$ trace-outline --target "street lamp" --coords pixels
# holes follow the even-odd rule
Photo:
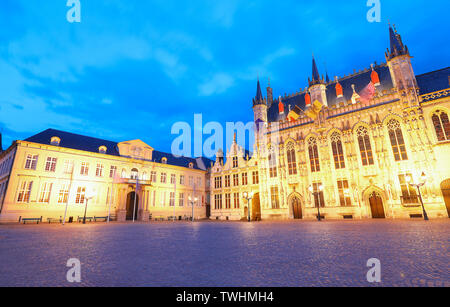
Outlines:
[[[425,208],[422,197],[421,190],[420,188],[425,185],[427,177],[426,176],[425,172],[422,172],[422,174],[420,178],[420,182],[419,183],[415,182],[413,182],[413,178],[409,175],[405,177],[406,182],[411,186],[417,189],[419,195],[419,199],[422,207],[424,219],[426,221],[430,220],[429,219],[426,211]]]
[[[318,221],[321,221],[321,216],[320,212],[321,200],[320,193],[323,192],[324,188],[322,184],[321,183],[318,187],[319,191],[315,191],[314,187],[311,185],[309,188],[309,190],[314,197],[318,196],[318,208],[317,206],[318,212]]]
[[[86,192],[85,196],[86,200],[84,215],[83,220],[83,224],[86,224],[86,216],[88,204],[88,201],[92,199],[96,196],[96,193],[94,189],[88,189]]]
[[[194,222],[194,205],[198,200],[198,199],[196,196],[193,200],[191,196],[188,197],[190,198],[188,198],[192,205],[192,222]]]
[[[254,195],[254,193],[253,192],[249,193],[248,192],[244,192],[243,196],[246,201],[247,199],[248,213],[248,222],[251,222],[250,203],[250,202],[252,199]]]

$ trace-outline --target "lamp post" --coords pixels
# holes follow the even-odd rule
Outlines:
[[[420,182],[413,182],[413,178],[410,176],[409,175],[405,178],[407,183],[411,186],[417,189],[419,197],[420,202],[422,207],[424,219],[426,221],[430,220],[429,219],[426,211],[425,208],[422,197],[421,190],[420,188],[425,185],[426,181],[426,176],[425,172],[422,172],[422,174],[420,178]]]
[[[198,199],[196,196],[193,200],[191,196],[189,196],[189,201],[191,202],[192,206],[192,222],[194,222],[194,205],[198,200]]]
[[[322,184],[320,184],[318,188],[319,188],[319,191],[315,191],[314,187],[311,185],[309,188],[309,190],[314,197],[318,196],[318,208],[317,206],[318,212],[318,216],[317,218],[319,222],[321,221],[321,217],[320,210],[321,202],[320,193],[323,192],[324,188]]]
[[[87,190],[85,195],[86,201],[84,215],[83,220],[83,224],[86,224],[86,218],[88,203],[88,201],[94,198],[96,194],[94,189],[91,189]]]
[[[251,222],[251,217],[250,206],[250,202],[252,199],[254,195],[252,191],[251,193],[244,192],[243,197],[246,201],[247,199],[248,213],[248,222]]]

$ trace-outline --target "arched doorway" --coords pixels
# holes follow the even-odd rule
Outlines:
[[[300,199],[296,196],[292,196],[290,204],[292,209],[294,219],[302,219],[303,217],[301,203]]]
[[[441,188],[445,203],[447,210],[449,218],[450,216],[450,179],[447,179],[441,183]]]
[[[134,218],[136,221],[138,216],[139,202],[139,196],[134,192],[130,192],[127,196],[127,204],[126,208],[127,210],[126,219],[129,220],[133,220],[133,211],[134,213]],[[135,208],[135,203],[136,203],[136,207]],[[136,198],[136,202],[135,201]]]
[[[377,219],[383,219],[385,218],[385,214],[383,204],[383,200],[381,196],[378,192],[374,192],[370,194],[369,199],[370,206],[371,208],[372,218]]]
[[[252,217],[252,220],[256,221],[260,221],[261,219],[261,215],[260,198],[259,193],[256,193],[253,198],[252,203],[252,209],[251,213]]]

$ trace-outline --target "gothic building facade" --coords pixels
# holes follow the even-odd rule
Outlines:
[[[312,76],[306,89],[274,100],[271,85],[267,89],[267,97],[263,97],[259,80],[253,106],[256,133],[256,145],[251,159],[235,142],[224,157],[220,151],[211,172],[211,218],[216,219],[246,219],[248,215],[253,219],[316,219],[319,215],[327,219],[390,218],[418,218],[423,216],[422,201],[429,218],[449,218],[450,208],[450,67],[416,76],[412,66],[410,52],[395,29],[389,26],[390,46],[386,53],[386,63],[372,65],[368,69],[332,80],[320,76],[314,58]],[[419,191],[411,183],[424,184]]]

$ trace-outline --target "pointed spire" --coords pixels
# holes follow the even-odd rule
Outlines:
[[[263,98],[262,93],[259,79],[258,77],[257,86],[257,91],[255,99],[257,101],[263,100],[261,99]]]
[[[312,65],[312,80],[309,80],[309,85],[311,86],[317,84],[322,84],[323,82],[323,77],[321,80],[320,77],[319,72],[317,66],[314,55],[313,54]]]
[[[389,24],[390,47],[389,54],[386,55],[388,59],[391,59],[396,57],[400,55],[405,55],[409,54],[409,52],[407,48],[403,43],[400,34],[398,34],[396,28],[395,30],[395,25],[394,27]]]

